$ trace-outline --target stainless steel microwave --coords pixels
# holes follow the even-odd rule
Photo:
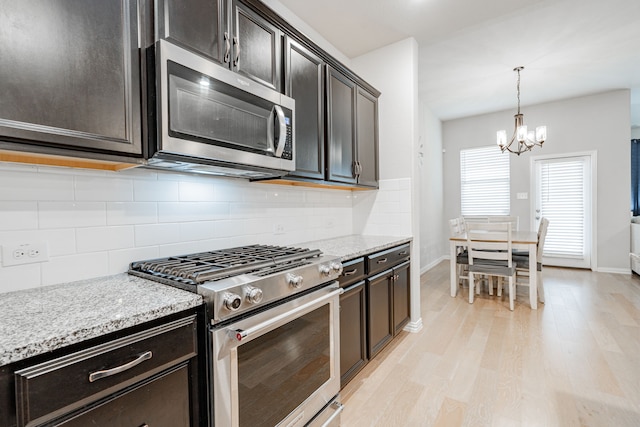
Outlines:
[[[161,39],[154,46],[153,70],[155,74],[150,76],[150,106],[148,167],[258,179],[281,176],[295,169],[294,109],[295,101],[287,96],[261,85],[198,55]]]

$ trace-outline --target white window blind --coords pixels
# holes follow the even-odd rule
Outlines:
[[[509,215],[510,211],[510,154],[504,153],[496,146],[491,146],[473,149],[461,150],[460,155],[461,185],[461,215],[466,216]]]
[[[543,162],[540,166],[540,204],[541,216],[549,218],[549,226],[544,247],[544,256],[570,258],[584,258],[585,238],[584,234],[585,226],[585,160],[579,159],[550,162]]]

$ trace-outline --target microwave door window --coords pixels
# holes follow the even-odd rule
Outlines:
[[[229,92],[237,89],[229,87],[220,87],[225,85],[219,82],[212,83],[208,80],[202,80],[201,75],[194,81],[173,74],[169,78],[169,122],[170,134],[177,135],[201,142],[252,152],[268,155],[272,151],[268,136],[271,123],[271,109],[256,103],[251,103],[223,91]]]

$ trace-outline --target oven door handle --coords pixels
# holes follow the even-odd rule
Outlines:
[[[250,339],[255,333],[260,334],[263,330],[277,327],[281,324],[285,324],[291,317],[295,317],[300,314],[322,305],[327,301],[343,293],[343,289],[341,288],[335,289],[331,287],[332,291],[325,295],[296,307],[293,309],[279,315],[273,317],[266,321],[246,329],[229,329],[228,331],[230,339],[239,343],[247,339]]]

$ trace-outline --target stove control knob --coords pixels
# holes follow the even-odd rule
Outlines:
[[[331,273],[331,267],[323,264],[324,265],[320,265],[319,270],[321,275],[325,276],[329,276]]]
[[[261,302],[263,298],[263,292],[261,289],[253,287],[248,287],[246,290],[246,300],[250,303],[256,304]]]
[[[341,274],[343,270],[343,267],[341,262],[332,262],[330,268],[337,274]]]
[[[287,281],[288,282],[290,286],[297,289],[301,287],[303,283],[303,277],[289,273],[286,277]]]
[[[241,297],[238,295],[234,293],[226,293],[223,297],[223,304],[227,309],[231,311],[235,311],[239,309],[242,302]]]

